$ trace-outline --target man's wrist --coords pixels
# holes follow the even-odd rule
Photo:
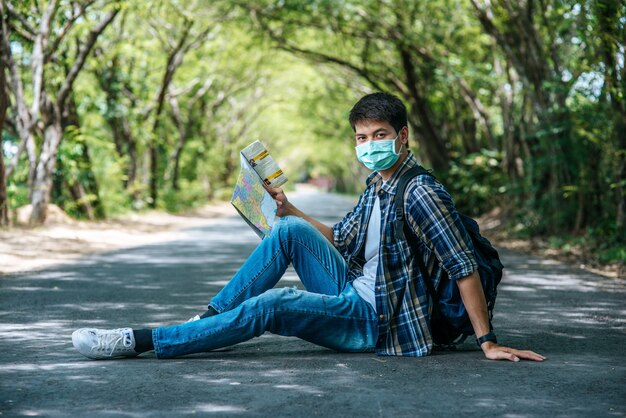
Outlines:
[[[476,340],[479,347],[482,347],[483,343],[490,342],[494,344],[497,344],[497,338],[494,332],[490,330],[490,332],[482,336],[477,338]]]
[[[311,223],[312,223],[312,218],[302,211],[296,207],[292,205],[292,209],[289,214],[291,215],[289,216],[293,216],[301,218]]]

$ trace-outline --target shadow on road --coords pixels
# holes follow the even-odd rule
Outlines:
[[[427,358],[377,357],[371,354],[341,354],[299,340],[268,335],[228,349],[171,360],[158,360],[150,353],[137,359],[102,362],[82,359],[71,346],[70,335],[76,327],[154,326],[181,322],[204,309],[208,301],[227,282],[259,241],[238,217],[208,221],[204,227],[186,230],[184,239],[87,257],[71,264],[1,279],[0,337],[0,411],[3,415],[88,416],[164,416],[197,414],[277,416],[447,416],[451,415],[538,416],[624,416],[626,395],[624,283],[553,262],[502,250],[506,271],[496,305],[494,325],[503,344],[531,348],[549,357],[545,363],[502,363],[486,361],[473,341],[468,341],[456,352],[438,352]],[[317,215],[346,213],[353,205],[353,200],[325,194],[300,195],[298,204]],[[299,285],[295,273],[290,269],[278,286]],[[335,221],[337,216],[322,218],[329,224]]]

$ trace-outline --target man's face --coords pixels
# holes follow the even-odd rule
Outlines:
[[[371,140],[385,140],[394,139],[398,136],[398,140],[396,143],[396,152],[399,152],[402,143],[406,145],[408,138],[408,130],[404,127],[398,133],[387,121],[365,120],[364,121],[360,121],[355,124],[355,141],[357,146],[365,143]]]

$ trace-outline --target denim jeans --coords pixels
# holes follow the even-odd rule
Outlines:
[[[354,352],[373,351],[377,336],[377,319],[374,309],[359,296],[347,280],[348,272],[345,260],[320,232],[309,223],[297,217],[285,217],[276,223],[270,236],[263,240],[227,285],[208,304],[220,314],[192,322],[153,329],[153,340],[157,358],[169,358],[221,348],[248,340],[267,331],[284,336],[295,336],[310,342],[339,351]],[[285,272],[291,262],[307,291],[292,288],[272,289]]]

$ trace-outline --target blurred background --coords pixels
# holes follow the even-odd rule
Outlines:
[[[542,237],[558,248],[582,247],[603,264],[626,260],[626,71],[625,67],[626,5],[622,0],[448,0],[428,1],[406,0],[117,0],[1,0],[0,123],[2,134],[0,166],[0,224],[15,224],[17,209],[30,204],[29,224],[43,224],[51,204],[75,218],[96,220],[151,208],[175,212],[187,211],[211,201],[229,199],[239,170],[238,151],[257,138],[264,141],[293,184],[306,181],[337,193],[358,194],[368,173],[355,158],[353,133],[346,119],[352,105],[364,94],[382,90],[399,96],[409,107],[410,149],[451,191],[460,210],[472,216],[487,215],[511,236],[522,238]]]

